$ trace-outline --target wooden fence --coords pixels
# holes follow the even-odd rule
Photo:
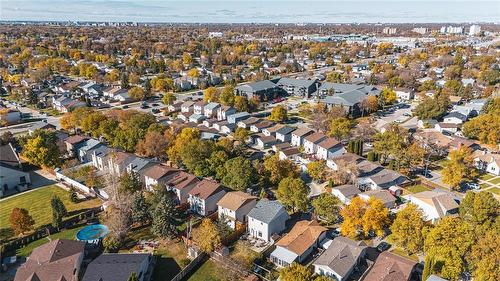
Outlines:
[[[194,259],[183,269],[175,276],[170,280],[173,281],[179,281],[185,278],[188,274],[192,272],[195,267],[201,262],[206,259],[206,255],[203,253],[201,253]]]

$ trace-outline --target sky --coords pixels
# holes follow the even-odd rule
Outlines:
[[[333,0],[315,0],[309,1],[287,0],[227,0],[223,1],[203,0],[189,0],[185,1],[173,0],[162,1],[158,0],[0,0],[0,21],[65,21],[172,22],[201,23],[378,23],[429,23],[490,22],[500,23],[500,0],[493,1],[483,0],[384,0],[353,0],[349,1]]]

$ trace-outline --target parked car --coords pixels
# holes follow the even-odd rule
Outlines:
[[[377,250],[380,252],[383,252],[389,249],[392,246],[388,243],[386,242],[382,242],[377,246]]]
[[[468,185],[467,186],[469,189],[478,190],[480,189],[480,187],[478,183],[470,182],[466,184]]]
[[[123,109],[128,109],[130,107],[127,105],[122,106]]]

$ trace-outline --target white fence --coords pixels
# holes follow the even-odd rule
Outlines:
[[[95,195],[94,191],[85,185],[66,176],[61,173],[61,169],[57,168],[53,171],[55,171],[56,177],[58,181],[69,187],[73,187],[77,189],[86,194],[92,195],[93,196]]]

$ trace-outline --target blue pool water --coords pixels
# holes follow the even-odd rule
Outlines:
[[[79,231],[77,232],[76,236],[77,240],[84,241],[91,241],[103,238],[109,233],[109,230],[107,226],[100,224],[93,224],[95,225],[90,225],[85,227]]]

